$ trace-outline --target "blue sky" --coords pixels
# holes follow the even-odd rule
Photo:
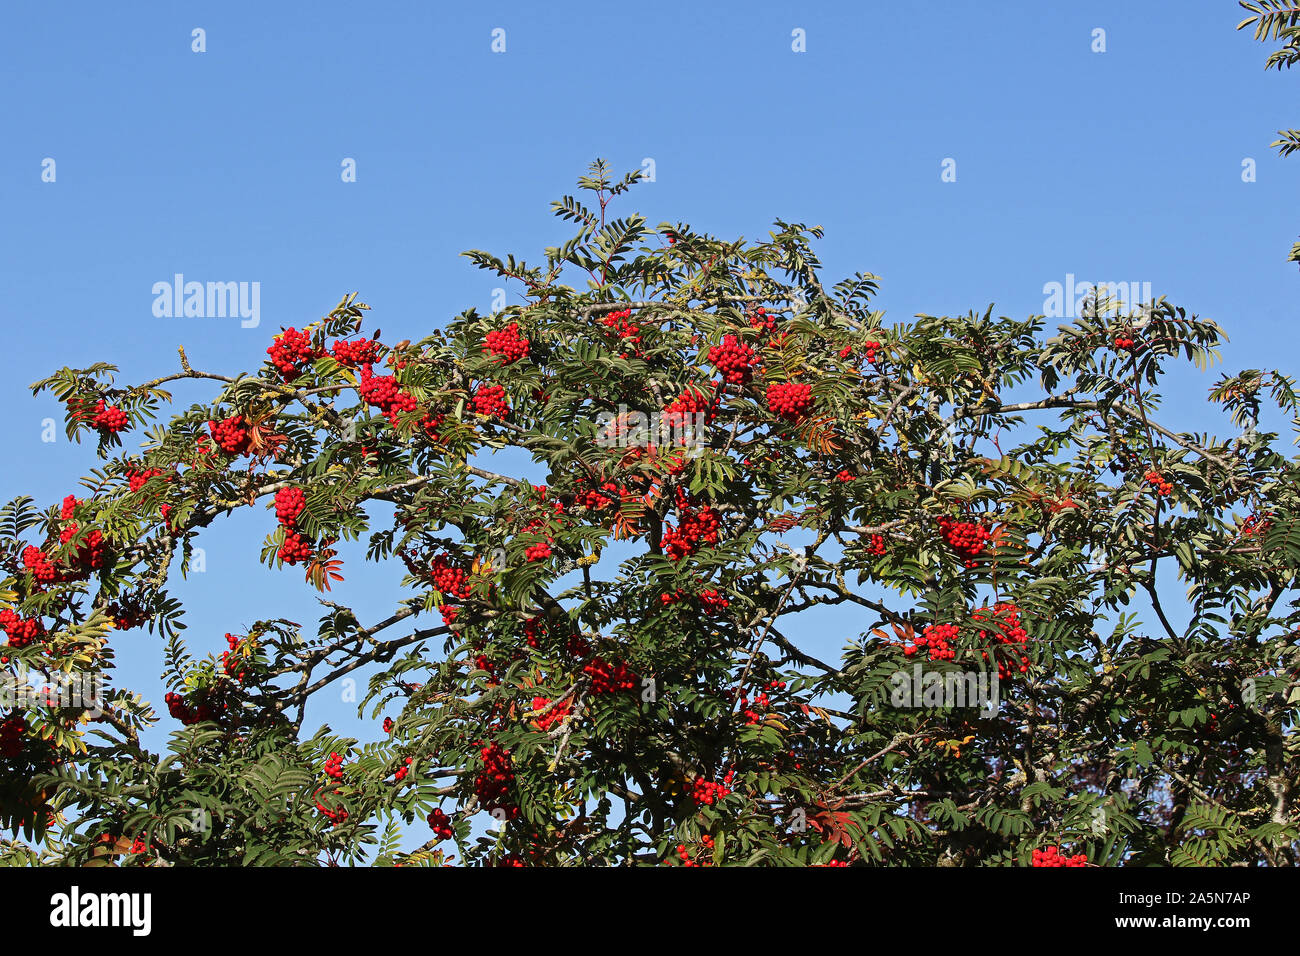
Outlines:
[[[346,292],[358,290],[387,341],[419,337],[469,306],[488,312],[495,282],[457,255],[470,247],[531,258],[570,233],[548,210],[598,155],[623,172],[654,160],[655,181],[637,187],[621,209],[730,236],[762,237],[775,217],[825,226],[819,250],[832,281],[858,269],[880,274],[887,320],[987,308],[1018,317],[1044,311],[1044,284],[1079,279],[1139,281],[1227,330],[1226,366],[1295,368],[1298,271],[1284,259],[1299,229],[1300,160],[1281,161],[1267,145],[1296,119],[1296,77],[1263,71],[1266,48],[1233,29],[1241,13],[1230,0],[893,4],[659,1],[640,5],[352,3],[274,3],[8,4],[0,31],[4,144],[0,152],[0,314],[11,371],[0,380],[1,501],[26,492],[51,505],[94,463],[88,447],[41,441],[41,420],[61,413],[49,396],[33,399],[25,386],[63,364],[118,363],[127,382],[174,371],[180,343],[198,368],[227,373],[258,366],[275,331],[319,318]],[[265,616],[314,621],[312,597],[296,572],[249,572],[271,516],[242,514],[206,535],[207,571],[182,587],[198,649],[221,650],[223,636]],[[260,282],[261,327],[241,329],[239,319],[154,317],[152,285],[179,272],[191,280]],[[1188,369],[1166,388],[1170,420],[1182,428],[1230,430],[1196,405],[1214,376]],[[133,631],[118,638],[124,674],[160,700],[157,641]],[[385,577],[352,563],[340,596],[380,615],[397,596]],[[847,614],[809,648],[830,655],[857,631]],[[346,733],[375,735],[341,708],[321,714]],[[208,389],[176,389],[179,402],[209,399]],[[1257,182],[1242,182],[1242,160],[1257,161]],[[940,181],[943,160],[956,160],[956,182]],[[344,159],[356,160],[356,183],[340,179]],[[206,52],[191,51],[193,29],[205,30]],[[793,30],[806,31],[806,53],[791,50]],[[491,51],[493,29],[505,30],[505,53]],[[1106,52],[1092,52],[1094,28],[1105,29]],[[55,182],[41,181],[45,159],[55,160]]]

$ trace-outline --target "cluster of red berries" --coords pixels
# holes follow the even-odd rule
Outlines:
[[[693,386],[688,386],[680,395],[665,407],[662,420],[668,429],[682,429],[688,422],[687,416],[693,416],[688,420],[694,422],[694,416],[703,412],[706,416],[706,421],[712,418],[713,410],[711,401],[707,393]]]
[[[26,546],[22,554],[22,563],[34,576],[37,582],[42,584],[55,583],[59,581],[61,576],[47,555],[40,549],[33,546]]]
[[[697,867],[703,865],[708,866],[711,862],[710,858],[715,846],[715,841],[710,835],[705,834],[700,837],[703,850],[700,857],[704,862],[702,863],[692,857],[685,844],[678,844],[677,853],[680,861],[679,865],[686,867]]]
[[[878,341],[873,340],[869,340],[864,343],[864,347],[866,351],[866,358],[869,363],[876,363],[877,353],[882,347],[882,344]]]
[[[680,456],[674,455],[667,459],[668,462],[667,473],[671,475],[680,475],[685,469],[687,465],[687,460]],[[687,440],[684,436],[681,444],[686,444]]]
[[[312,543],[295,530],[287,530],[277,552],[277,557],[285,564],[294,565],[308,561],[313,555]]]
[[[472,398],[473,409],[476,413],[492,418],[499,418],[504,419],[510,415],[511,410],[507,401],[504,387],[499,385],[484,385],[479,386]]]
[[[130,492],[134,493],[139,491],[151,478],[161,476],[164,472],[155,468],[141,470],[129,469],[125,473],[127,478]]]
[[[842,483],[848,483],[854,481],[856,476],[847,469],[841,469],[835,476],[836,480]]]
[[[493,742],[481,747],[479,752],[483,767],[476,776],[474,784],[475,793],[481,805],[495,817],[497,811],[503,811],[507,819],[515,819],[519,812],[511,793],[515,778],[510,751]]]
[[[330,808],[321,803],[319,797],[319,791],[316,803],[316,808],[320,814],[331,821],[335,827],[342,825],[349,817],[348,811],[340,806],[336,808]],[[337,796],[342,794],[342,790],[336,788],[332,793]]]
[[[280,524],[288,528],[295,527],[298,519],[305,507],[305,495],[302,489],[296,485],[278,490],[274,498],[274,503],[277,520]]]
[[[753,310],[749,320],[751,326],[758,329],[769,335],[775,331],[777,322],[776,317],[768,313],[764,307],[758,307]]]
[[[221,653],[221,661],[223,673],[241,683],[245,682],[247,678],[247,673],[243,668],[243,660],[237,652],[241,643],[240,638],[226,632],[225,637],[229,649]]]
[[[207,702],[200,702],[197,707],[190,707],[181,695],[174,693],[166,693],[165,699],[170,715],[184,724],[189,725],[205,721],[215,720],[219,715],[218,709]],[[228,709],[228,705],[222,705],[221,711]]]
[[[438,413],[430,413],[421,420],[420,425],[426,436],[431,441],[436,441],[440,439],[439,429],[445,420],[446,416]]]
[[[937,520],[942,533],[949,546],[964,558],[965,567],[971,568],[975,566],[974,558],[983,552],[991,536],[989,532],[982,524],[966,521],[955,521],[945,516],[942,516]]]
[[[523,631],[526,643],[531,647],[535,649],[540,648],[541,638],[546,630],[546,624],[544,620],[538,617],[533,617],[528,619],[524,622]]]
[[[438,842],[452,838],[454,834],[451,818],[439,808],[435,808],[427,817],[427,821],[433,832],[434,836]]]
[[[698,598],[702,609],[707,613],[717,613],[729,606],[729,601],[715,589],[706,589],[699,593]]]
[[[549,730],[551,726],[560,722],[569,715],[572,706],[568,700],[556,705],[548,712],[536,718],[536,722],[542,731]],[[541,711],[551,704],[551,699],[544,697],[533,697],[532,707],[534,711]]]
[[[225,453],[237,457],[248,452],[250,445],[250,435],[244,424],[243,415],[235,415],[219,422],[210,420],[208,426],[212,439]]]
[[[414,411],[417,407],[416,399],[410,394],[402,390],[393,376],[375,376],[369,365],[362,365],[357,394],[368,404],[377,407],[391,424],[396,424],[399,414]]]
[[[992,653],[997,660],[999,679],[1007,679],[1015,673],[1027,673],[1030,662],[1024,652],[1028,642],[1028,635],[1020,620],[1021,609],[1012,602],[1000,602],[991,607],[980,607],[973,612],[972,619],[976,625],[985,624],[976,634],[982,644],[981,655],[987,661]],[[959,638],[960,630],[954,623],[926,626],[921,636],[904,645],[904,654],[910,657],[919,650],[926,650],[930,660],[953,660],[956,654],[952,646]]]
[[[1114,346],[1116,350],[1126,350],[1130,349],[1135,345],[1135,341],[1133,338],[1125,336],[1119,336],[1114,339]]]
[[[402,765],[400,765],[394,774],[394,783],[399,783],[408,776],[413,761],[413,757],[407,757]]]
[[[496,667],[493,661],[484,654],[481,653],[475,656],[474,669],[486,672],[489,676],[489,683],[494,683],[496,676]]]
[[[812,405],[811,386],[805,383],[786,382],[786,383],[775,382],[768,385],[767,398],[769,410],[779,417],[792,422],[797,422],[808,412]]]
[[[50,584],[59,582],[84,580],[93,571],[102,569],[107,560],[107,543],[102,532],[96,529],[86,534],[69,560],[68,569],[60,571],[44,551],[34,546],[26,546],[22,553],[22,563],[40,584]],[[80,533],[80,528],[77,522],[70,520],[79,501],[73,496],[66,496],[61,507],[61,520],[68,522],[60,532],[59,542],[65,545],[77,538]]]
[[[722,783],[712,782],[697,777],[692,781],[689,796],[699,806],[711,805],[733,793],[728,785],[731,781],[733,774],[729,771]]]
[[[8,607],[4,607],[0,612],[0,631],[4,631],[9,637],[9,647],[15,649],[24,648],[43,635],[45,628],[38,618],[21,618]]]
[[[870,556],[876,557],[883,556],[887,551],[887,546],[885,538],[881,535],[873,532],[870,536],[866,549],[866,553]]]
[[[525,551],[525,557],[527,561],[532,562],[545,560],[551,557],[552,553],[551,545],[547,542],[540,542],[527,547]]]
[[[521,533],[529,533],[540,530],[548,523],[548,519],[563,517],[565,510],[565,506],[563,500],[559,498],[552,499],[548,507],[545,502],[551,490],[545,485],[534,485],[533,489],[540,499],[539,505],[543,516],[532,519],[521,529]]]
[[[526,357],[529,353],[530,344],[528,340],[519,334],[519,323],[513,322],[503,329],[489,331],[485,337],[484,352],[500,356],[502,360],[501,364],[509,364]]]
[[[385,734],[391,734],[394,727],[394,722],[391,717],[385,717],[382,724],[382,728]]]
[[[591,677],[590,692],[597,694],[612,694],[634,689],[638,677],[622,663],[612,663],[599,656],[595,656],[583,667],[583,673]]]
[[[150,619],[150,614],[138,605],[134,599],[127,599],[120,603],[114,602],[107,605],[105,609],[114,622],[116,627],[121,630],[128,630],[140,626]]]
[[[594,510],[600,510],[622,499],[625,489],[613,482],[608,481],[601,484],[599,489],[587,489],[575,495],[575,504]]]
[[[1006,679],[1015,672],[1026,673],[1029,667],[1029,658],[1021,652],[1027,646],[1028,635],[1020,620],[1021,611],[1016,604],[1009,602],[998,602],[991,608],[978,608],[971,616],[975,622],[989,621],[996,627],[978,630],[978,637],[989,648],[981,652],[984,659],[989,660],[989,651],[1001,646],[1004,652],[1010,651],[1011,660],[997,660],[999,679]]]
[[[457,599],[464,599],[470,596],[471,588],[467,573],[462,569],[454,567],[450,564],[446,554],[437,554],[430,565],[430,576],[434,587],[444,594]]]
[[[1033,849],[1031,866],[1038,867],[1084,867],[1088,862],[1086,854],[1076,854],[1072,856],[1061,855],[1057,846],[1049,846],[1045,850]]]
[[[630,321],[632,313],[630,308],[609,313],[601,322],[607,327],[614,329],[621,340],[626,340],[633,348],[635,353],[641,343],[640,326]],[[628,353],[623,353],[618,357],[623,358],[628,357]]]
[[[727,383],[739,385],[746,384],[752,380],[754,368],[758,361],[757,355],[751,347],[738,341],[734,334],[727,334],[720,345],[711,347],[707,355],[708,361],[717,368]]]
[[[1244,520],[1241,530],[1242,536],[1249,537],[1266,533],[1271,526],[1272,522],[1266,517],[1262,518],[1253,514],[1248,517]]]
[[[953,660],[956,655],[950,644],[958,639],[959,631],[958,626],[951,624],[931,625],[924,628],[922,636],[904,646],[904,654],[910,657],[918,650],[928,650],[929,660]]]
[[[102,433],[109,434],[115,434],[127,428],[129,421],[127,414],[116,406],[108,406],[101,398],[95,405],[95,414],[91,420],[91,425]]]
[[[343,779],[343,772],[344,758],[336,752],[331,752],[326,760],[324,764],[324,773],[333,780],[338,781]]]
[[[728,607],[730,602],[717,589],[707,589],[699,592],[697,596],[701,609],[708,614],[717,613]],[[681,588],[672,592],[660,594],[659,599],[662,605],[667,606],[677,603],[686,598],[689,593]]]
[[[0,723],[0,757],[11,758],[17,757],[23,749],[23,739],[27,730],[26,720],[19,714],[15,713],[7,716]]]
[[[71,569],[61,577],[65,580],[76,580],[86,577],[91,571],[102,569],[105,561],[105,541],[102,532],[96,529],[89,532],[79,545],[77,551],[70,559]],[[75,522],[70,522],[60,533],[60,544],[66,544],[75,539],[79,533],[79,525]]]
[[[716,513],[711,507],[693,508],[679,490],[677,506],[680,519],[678,527],[668,526],[661,537],[662,551],[675,562],[695,553],[700,547],[716,545],[719,539],[720,521]]]
[[[769,691],[785,690],[787,683],[779,680],[772,680],[759,691],[753,698],[752,706],[748,694],[742,693],[739,699],[741,711],[748,724],[758,724],[764,719],[760,709],[767,709],[770,705]]]
[[[348,367],[367,366],[378,361],[380,343],[373,339],[359,339],[351,341],[339,340],[333,343],[331,350],[335,358],[340,364]]]
[[[1159,471],[1152,469],[1146,472],[1143,477],[1146,482],[1152,485],[1155,491],[1158,496],[1167,496],[1172,492],[1173,486],[1170,482],[1166,481]]]
[[[312,346],[311,335],[291,327],[276,336],[272,344],[267,350],[271,362],[279,371],[284,381],[289,382],[300,376],[304,366],[320,356],[320,352]]]

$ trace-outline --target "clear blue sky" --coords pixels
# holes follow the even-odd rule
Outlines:
[[[1139,281],[1227,329],[1226,367],[1300,368],[1295,329],[1300,273],[1284,259],[1300,227],[1300,159],[1281,161],[1268,147],[1277,129],[1297,123],[1297,76],[1264,72],[1265,47],[1233,29],[1242,14],[1231,0],[1115,0],[1082,4],[1023,2],[657,2],[596,7],[586,4],[316,3],[9,4],[1,15],[0,306],[9,371],[0,383],[1,500],[26,492],[54,504],[94,462],[88,447],[40,442],[41,420],[61,413],[49,396],[34,400],[25,386],[61,365],[114,361],[129,382],[172,371],[182,342],[196,367],[229,374],[258,365],[275,330],[316,320],[346,292],[358,289],[388,341],[418,337],[465,308],[490,309],[493,280],[457,255],[470,247],[533,258],[569,232],[547,209],[597,155],[622,172],[654,159],[657,181],[637,187],[623,209],[729,236],[762,237],[775,217],[825,226],[820,252],[832,281],[859,268],[884,277],[878,304],[891,319],[988,307],[1016,317],[1043,312],[1044,283],[1078,278]],[[243,513],[205,536],[208,570],[181,588],[198,650],[223,649],[222,634],[268,616],[314,622],[312,596],[296,571],[248,573],[272,516]],[[236,319],[156,319],[151,287],[179,272],[191,280],[260,282],[261,327],[245,330]],[[160,702],[158,640],[132,631],[117,638],[125,675]],[[1165,390],[1178,426],[1229,430],[1194,407],[1212,378],[1189,370]],[[376,616],[392,605],[392,586],[352,561],[340,596]],[[861,628],[846,611],[808,649],[831,655]],[[318,713],[346,732],[375,737],[341,707]],[[1242,183],[1241,161],[1255,158],[1258,182]],[[206,30],[206,53],[191,52],[193,28]],[[1093,28],[1106,30],[1106,53],[1091,52]],[[343,159],[356,160],[357,182],[341,182]],[[491,52],[493,28],[505,29],[506,53]],[[957,182],[940,181],[945,158],[956,160]],[[806,53],[791,51],[794,29],[806,30]],[[176,393],[185,404],[212,394],[196,388]],[[56,160],[56,182],[42,182],[44,159]]]

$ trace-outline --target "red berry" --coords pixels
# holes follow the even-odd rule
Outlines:
[[[305,366],[322,354],[311,345],[311,335],[289,327],[275,337],[273,343],[267,350],[272,365],[276,367],[285,382],[290,382],[302,375]]]
[[[678,511],[680,519],[678,527],[668,526],[661,537],[662,552],[672,560],[677,561],[696,552],[703,545],[716,545],[719,539],[720,521],[713,509],[707,506],[697,509],[691,506],[679,491]]]
[[[338,340],[330,347],[334,357],[340,364],[348,367],[369,366],[378,361],[379,341],[372,339],[360,339],[351,341]]]
[[[208,425],[213,441],[226,453],[236,457],[247,453],[250,446],[250,438],[242,415],[235,415],[219,422],[209,420]]]
[[[506,400],[505,389],[499,385],[481,385],[473,396],[472,403],[474,411],[490,418],[505,418],[509,416],[511,410]]]
[[[767,393],[767,400],[770,411],[777,416],[792,422],[797,422],[809,411],[812,405],[811,386],[805,383],[769,383]]]
[[[284,526],[290,528],[294,527],[305,506],[305,496],[302,489],[296,486],[280,489],[276,494],[274,499],[276,516],[279,523]]]
[[[10,608],[0,609],[0,630],[4,631],[8,637],[7,645],[16,649],[27,646],[35,641],[43,635],[44,629],[43,625],[39,618],[23,619]]]
[[[91,425],[102,433],[109,434],[115,434],[123,430],[128,426],[129,420],[125,412],[115,406],[108,406],[101,398],[94,407],[95,414],[91,421]]]
[[[312,544],[295,531],[290,530],[285,533],[283,541],[277,552],[279,559],[286,564],[295,565],[303,562],[311,558],[313,553]]]
[[[500,365],[509,364],[526,357],[529,353],[530,344],[527,339],[519,335],[519,328],[518,323],[512,322],[503,329],[494,330],[487,333],[484,344],[484,351],[501,357]]]
[[[435,808],[427,817],[428,824],[432,828],[435,838],[439,841],[450,839],[454,834],[451,818],[440,809]]]
[[[974,567],[975,563],[973,559],[982,553],[991,537],[990,532],[979,523],[965,521],[955,521],[945,516],[941,516],[938,521],[942,533],[949,546],[965,559],[964,563],[968,567]]]
[[[1033,849],[1032,854],[1032,860],[1031,865],[1037,867],[1079,867],[1087,865],[1087,856],[1083,854],[1078,854],[1068,857],[1061,854],[1056,846],[1050,846],[1045,850]]]
[[[625,341],[633,347],[633,354],[639,353],[639,347],[641,343],[640,327],[629,320],[632,313],[629,308],[609,313],[602,321],[602,324],[614,330],[621,341]],[[629,353],[622,353],[619,358],[626,358]]]
[[[707,360],[718,369],[725,381],[731,384],[746,384],[752,379],[754,368],[758,361],[757,355],[752,348],[738,341],[735,335],[729,334],[724,336],[722,344],[711,348],[708,353]]]
[[[370,365],[362,365],[357,394],[368,404],[377,407],[391,424],[396,424],[399,414],[415,411],[418,404],[413,396],[402,390],[393,376],[374,376]]]

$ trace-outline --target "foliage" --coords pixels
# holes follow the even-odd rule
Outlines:
[[[180,724],[124,688],[110,688],[102,714],[67,706],[28,709],[18,749],[1,757],[3,821],[23,833],[3,851],[10,863],[235,864],[499,864],[1027,865],[1035,848],[1060,845],[1103,865],[1295,863],[1300,824],[1294,804],[1300,617],[1293,591],[1300,562],[1300,472],[1262,423],[1278,414],[1300,428],[1293,378],[1272,370],[1220,375],[1207,398],[1244,431],[1227,440],[1161,425],[1161,383],[1182,364],[1205,370],[1219,360],[1220,328],[1162,300],[1129,317],[1096,300],[1060,329],[987,311],[889,324],[871,305],[878,279],[863,273],[827,287],[813,244],[821,229],[779,221],[763,241],[725,240],[680,224],[611,217],[610,203],[637,182],[598,163],[553,210],[578,230],[534,264],[471,250],[469,260],[520,289],[522,302],[490,316],[468,310],[417,342],[378,344],[369,372],[334,343],[359,340],[367,307],[350,294],[314,326],[287,376],[272,364],[232,378],[191,368],[138,386],[113,385],[111,365],[61,370],[34,386],[66,403],[69,435],[95,438],[104,464],[87,477],[72,539],[59,509],[19,498],[0,509],[1,606],[44,625],[40,641],[5,649],[9,666],[111,676],[117,631],[140,620],[159,642]],[[269,527],[260,562],[322,592],[316,627],[270,619],[232,637],[225,659],[192,657],[169,581],[211,523],[240,508],[268,508],[289,487],[306,492],[301,514]],[[334,544],[361,540],[410,594],[382,620],[365,621],[323,592],[347,570]],[[307,704],[352,674],[369,677],[360,713],[393,716],[391,731],[365,743],[302,727]],[[681,409],[683,396],[711,409],[700,445],[607,440],[625,410]],[[999,706],[899,706],[896,675],[997,675]],[[758,355],[748,382],[717,382],[708,352],[730,335]],[[131,453],[83,412],[100,400],[124,410],[144,443]],[[213,399],[155,424],[171,381],[213,381]],[[854,612],[839,660],[818,660],[791,628],[833,627]],[[810,385],[807,413],[782,417],[768,409],[768,385]],[[454,835],[402,853],[435,807],[449,812]],[[529,350],[516,361],[484,348],[486,335],[515,323]],[[492,451],[523,449],[544,484],[493,469]],[[216,447],[210,434],[238,415],[248,432],[235,453]],[[160,719],[175,727],[162,754],[141,744],[139,729]],[[916,649],[940,625],[954,625],[950,659]],[[83,574],[87,529],[102,531],[109,559]],[[63,573],[37,582],[24,550],[39,547]],[[476,412],[483,387],[502,386],[509,415]],[[312,549],[298,572],[283,561],[291,532]],[[372,402],[385,375],[407,400]],[[475,836],[474,814],[496,815],[502,826]]]

